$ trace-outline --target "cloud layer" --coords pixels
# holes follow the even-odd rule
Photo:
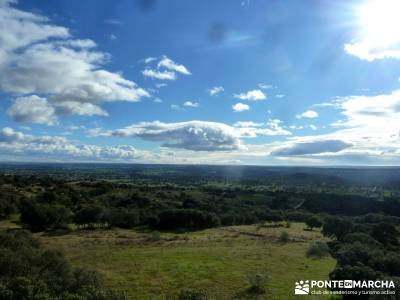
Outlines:
[[[138,150],[134,147],[129,145],[113,146],[103,146],[77,144],[72,142],[64,137],[54,136],[37,136],[25,134],[8,127],[6,127],[0,130],[0,153],[4,158],[4,155],[9,155],[15,159],[18,157],[23,160],[31,159],[29,160],[44,159],[48,160],[87,161],[132,161],[138,159],[149,158],[152,156],[147,152]]]
[[[103,102],[124,101],[135,102],[140,100],[140,98],[149,96],[148,92],[138,86],[133,82],[124,78],[121,74],[110,72],[101,67],[110,60],[110,55],[95,50],[96,44],[91,40],[84,40],[74,39],[67,28],[54,25],[45,17],[38,14],[25,12],[12,7],[13,1],[4,1],[0,2],[0,90],[9,93],[20,96],[9,111],[11,116],[15,116],[16,120],[20,120],[45,124],[53,124],[59,113],[65,113],[83,115],[107,115],[99,106]],[[38,109],[32,106],[22,107],[22,101],[36,101],[42,109],[48,106],[50,113],[45,117],[37,117]],[[34,95],[38,98],[20,98],[26,95]],[[59,110],[55,107],[65,107]],[[32,117],[27,116],[31,113]]]

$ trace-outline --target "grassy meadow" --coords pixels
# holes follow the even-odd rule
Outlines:
[[[41,233],[37,235],[46,247],[63,251],[74,265],[99,271],[104,277],[107,284],[111,287],[125,290],[130,299],[164,299],[168,296],[175,295],[181,288],[201,288],[206,289],[211,299],[302,299],[319,299],[312,296],[294,296],[294,281],[309,279],[327,279],[330,271],[334,269],[335,262],[332,258],[316,259],[308,259],[305,254],[311,241],[322,239],[322,235],[317,230],[304,232],[305,224],[294,223],[288,228],[271,228],[252,225],[222,227],[187,233],[159,233],[120,229],[104,230],[77,230],[64,235],[52,235]],[[266,293],[262,295],[253,295],[247,292],[249,285],[248,278],[249,274],[262,274],[266,279],[265,287]],[[289,233],[289,242],[283,243],[278,240],[283,229]]]

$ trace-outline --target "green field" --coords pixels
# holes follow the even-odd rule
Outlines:
[[[183,287],[206,289],[211,299],[302,299],[302,296],[294,296],[294,285],[297,280],[327,278],[330,271],[334,269],[335,262],[331,257],[319,260],[306,258],[305,253],[311,240],[322,239],[322,235],[317,230],[304,232],[305,224],[295,223],[289,228],[259,228],[255,225],[225,227],[181,234],[163,233],[159,236],[150,233],[119,229],[109,230],[75,231],[66,235],[52,236],[41,234],[37,235],[47,247],[63,251],[74,265],[100,271],[109,286],[126,291],[130,299],[164,299],[168,295],[174,295]],[[249,285],[247,275],[259,273],[266,277],[265,295],[256,296],[245,293]],[[289,233],[290,239],[288,243],[279,243],[279,235],[283,229]],[[306,295],[303,299],[319,299]]]

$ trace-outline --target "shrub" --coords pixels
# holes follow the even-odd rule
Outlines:
[[[161,240],[161,236],[160,232],[156,231],[152,231],[151,234],[150,240],[151,239],[153,241],[159,241]]]
[[[335,255],[335,257],[337,260],[338,264],[343,265],[355,265],[361,263],[368,266],[372,258],[383,256],[383,252],[382,251],[364,244],[362,244],[359,242],[355,242],[350,244],[344,243],[339,249]]]
[[[329,248],[327,244],[325,242],[321,241],[315,241],[311,243],[306,253],[306,256],[310,258],[322,258],[328,256],[329,252]]]
[[[104,284],[97,273],[72,268],[62,254],[57,251],[43,249],[40,244],[29,232],[22,230],[14,230],[16,231],[0,232],[0,299],[5,300],[13,300],[20,299],[33,300],[46,299],[69,300],[73,299],[86,300],[127,300],[126,296],[122,293],[112,291],[104,288]]]
[[[279,241],[283,243],[287,243],[289,240],[289,235],[287,231],[281,231],[279,238]]]
[[[265,288],[264,288],[266,280],[264,275],[259,273],[250,273],[252,274],[248,274],[247,278],[250,285],[248,292],[257,294],[261,294],[265,293]]]
[[[178,300],[207,300],[208,298],[207,293],[205,290],[201,289],[188,289],[186,288],[181,290],[178,296]]]
[[[306,219],[306,225],[312,230],[313,228],[317,228],[322,226],[322,222],[319,217],[313,215]]]

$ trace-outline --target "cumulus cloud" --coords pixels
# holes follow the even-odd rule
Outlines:
[[[184,65],[180,64],[178,64],[166,56],[163,56],[159,62],[157,63],[158,68],[163,68],[163,67],[169,70],[173,71],[186,75],[191,75],[191,73]]]
[[[190,101],[185,101],[187,102],[184,102],[183,106],[188,107],[195,108],[199,107],[199,103]]]
[[[144,59],[143,62],[147,65],[157,62],[157,63],[154,67],[147,66],[141,73],[146,77],[162,80],[177,80],[177,73],[184,75],[191,75],[191,73],[184,65],[176,63],[176,62],[164,55],[159,58],[157,57],[149,57]]]
[[[318,154],[330,152],[338,152],[343,150],[352,146],[351,144],[344,142],[340,140],[319,140],[321,141],[315,140],[317,141],[305,142],[293,143],[292,145],[278,149],[272,152],[272,155],[281,156],[292,156],[303,155]]]
[[[47,18],[41,15],[27,12],[14,8],[13,1],[2,1],[0,5],[0,90],[20,97],[30,94],[35,94],[47,100],[47,104],[57,111],[56,106],[64,106],[63,102],[74,103],[88,103],[95,106],[105,101],[126,101],[135,102],[140,100],[140,98],[149,96],[148,92],[138,86],[133,82],[124,78],[121,74],[107,71],[101,68],[111,58],[108,54],[93,50],[97,46],[93,41],[74,39],[67,28],[51,24]],[[70,112],[81,111],[81,109],[77,109]],[[33,122],[38,118],[31,117]],[[23,120],[30,120],[24,116]]]
[[[74,101],[64,101],[56,105],[56,111],[60,114],[73,114],[83,116],[91,116],[95,115],[102,116],[108,116],[108,113],[105,111],[100,107],[91,103],[85,103]]]
[[[236,122],[233,126],[238,127],[260,127],[264,125],[264,123],[258,123],[251,121],[240,121]]]
[[[266,94],[264,94],[264,92],[260,90],[252,90],[242,93],[238,94],[234,94],[234,97],[241,100],[253,101],[257,101],[264,100],[267,98]]]
[[[250,109],[249,105],[241,103],[237,103],[233,105],[232,106],[233,111],[238,112],[246,111]]]
[[[11,128],[7,127],[0,130],[0,155],[11,155],[15,160],[18,156],[25,160],[27,156],[29,159],[40,158],[47,160],[45,161],[54,160],[99,161],[103,160],[108,161],[130,161],[142,158],[148,158],[152,155],[145,151],[138,150],[134,147],[129,145],[115,146],[103,146],[79,144],[72,142],[64,137],[54,136],[36,136],[16,131]]]
[[[304,112],[301,114],[295,116],[299,119],[304,118],[316,118],[318,117],[318,113],[312,110],[309,110]]]
[[[17,98],[14,102],[12,106],[8,110],[8,115],[18,122],[36,123],[41,124],[53,125],[57,122],[57,118],[55,108],[50,105],[49,104],[46,98],[42,98],[35,95],[30,96],[22,97]]]
[[[147,140],[161,142],[163,147],[178,148],[197,151],[225,151],[239,149],[241,145],[238,133],[232,127],[222,123],[199,121],[192,121],[173,123],[166,123],[156,121],[152,122],[143,122],[131,125],[121,129],[101,132],[92,132],[92,135],[104,136],[131,137],[138,137]]]
[[[176,73],[171,71],[161,71],[148,68],[147,68],[143,70],[142,73],[145,77],[148,77],[161,80],[176,80],[177,78]]]
[[[224,88],[221,86],[216,86],[207,90],[210,96],[215,96],[223,92],[224,92]]]
[[[290,149],[295,145],[300,145],[294,149],[312,148],[322,152],[321,148],[326,147],[323,153],[324,159],[328,159],[328,157],[337,161],[341,159],[347,163],[351,162],[351,158],[361,157],[368,158],[368,163],[378,163],[383,164],[398,163],[400,156],[400,127],[396,126],[400,117],[400,89],[391,93],[372,96],[356,96],[337,98],[323,106],[334,108],[340,112],[342,118],[331,125],[332,132],[323,135],[309,136],[299,136],[291,139],[278,146],[275,150],[279,152],[279,148]],[[320,159],[322,154],[315,153],[311,153],[307,156],[312,157],[318,156]],[[342,141],[329,143],[327,142],[321,143],[321,141]],[[316,129],[312,127],[309,124],[309,128]],[[351,147],[344,147],[351,144]],[[342,145],[343,149],[339,150]],[[331,152],[327,150],[329,148]]]
[[[282,127],[283,122],[278,119],[270,119],[265,123],[243,122],[239,122],[235,124],[237,128],[238,132],[241,137],[252,138],[259,136],[285,136],[293,134],[286,129]]]

